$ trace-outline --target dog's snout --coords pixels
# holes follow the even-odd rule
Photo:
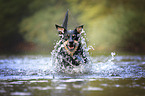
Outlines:
[[[73,44],[74,41],[73,40],[71,36],[70,35],[69,42],[71,44]]]
[[[73,40],[69,40],[69,43],[72,44],[73,44]]]

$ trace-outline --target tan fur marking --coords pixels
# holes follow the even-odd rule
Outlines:
[[[64,46],[68,53],[68,55],[69,53],[72,57],[73,55],[77,49],[79,44],[78,41],[74,40],[74,41],[76,44],[76,45],[73,51],[72,52],[70,51],[69,50],[66,45],[68,42],[68,40],[64,42]]]
[[[63,34],[64,32],[64,28],[59,28],[59,26],[57,30],[62,32]]]

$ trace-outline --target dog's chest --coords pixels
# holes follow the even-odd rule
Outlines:
[[[82,55],[81,57],[82,53],[81,47],[80,44],[78,48],[74,53],[72,57],[71,54],[69,54],[67,50],[64,48],[63,44],[60,43],[60,44],[57,49],[58,51],[59,49],[58,54],[58,56],[57,57],[61,63],[63,63],[65,65],[72,65],[70,64],[75,65],[79,65],[81,63],[79,59],[78,61],[78,57],[80,57],[81,59]]]

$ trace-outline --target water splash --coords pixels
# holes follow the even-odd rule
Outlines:
[[[108,56],[101,55],[93,57],[91,57],[92,61],[92,63],[85,65],[77,66],[72,69],[70,68],[66,68],[62,70],[60,68],[59,70],[60,66],[57,66],[50,61],[52,61],[50,56],[43,56],[39,55],[33,56],[35,55],[14,56],[8,56],[10,57],[4,56],[0,56],[0,79],[36,79],[47,78],[45,79],[52,78],[65,78],[63,77],[70,78],[74,78],[73,76],[75,76],[75,78],[137,78],[145,77],[145,56],[120,56],[113,54],[115,53],[110,53],[112,54]]]
[[[89,62],[90,63],[84,64],[82,63],[81,65],[77,66],[74,65],[70,63],[69,62],[70,66],[65,67],[60,64],[60,62],[62,62],[64,58],[60,55],[58,53],[60,52],[61,48],[65,47],[64,46],[61,42],[63,41],[61,40],[59,40],[54,47],[54,50],[51,52],[52,58],[53,69],[57,71],[55,72],[62,72],[71,74],[76,73],[84,73],[84,69],[86,69],[85,71],[91,66],[87,66],[91,63],[91,59],[88,51],[93,47],[89,46],[91,47],[87,47],[86,40],[86,34],[84,30],[81,31],[83,32],[81,32],[79,40],[80,40],[82,47],[83,50],[85,54],[86,55]],[[70,62],[67,60],[66,60],[66,61]]]
[[[99,57],[102,59],[97,61],[98,60],[95,60],[99,58],[93,58],[94,62],[93,60],[92,69],[92,73],[94,74],[98,74],[98,76],[104,76],[102,77],[106,76],[110,76],[113,75],[115,71],[118,67],[116,66],[115,65],[113,61],[115,58],[115,52],[111,52],[111,56],[109,57],[103,57],[105,56]]]

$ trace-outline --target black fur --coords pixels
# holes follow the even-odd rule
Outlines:
[[[59,43],[56,47],[57,52],[57,56],[58,62],[65,66],[75,65],[77,66],[83,63],[87,63],[88,62],[84,49],[82,48],[81,41],[81,33],[83,29],[83,25],[77,27],[73,30],[69,30],[68,32],[67,28],[68,16],[68,10],[67,12],[62,26],[56,25],[55,25],[60,37],[60,39]]]

